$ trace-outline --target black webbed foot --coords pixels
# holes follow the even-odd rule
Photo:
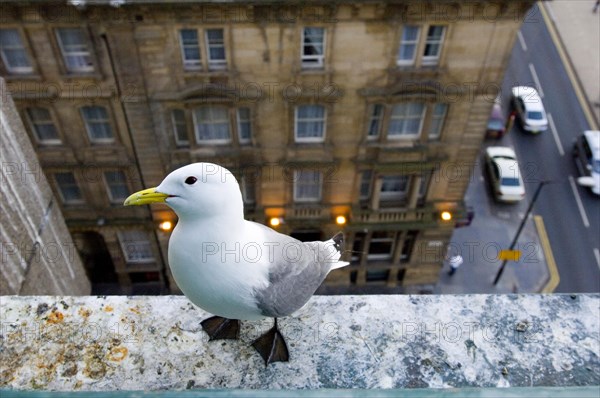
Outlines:
[[[208,318],[201,322],[202,327],[209,336],[209,341],[221,339],[238,339],[240,330],[240,320],[229,319],[217,316],[212,316],[214,317]]]
[[[277,319],[275,318],[274,326],[268,331],[253,342],[253,346],[263,358],[266,366],[273,362],[285,362],[289,361],[289,352],[284,337],[279,331],[277,325]]]

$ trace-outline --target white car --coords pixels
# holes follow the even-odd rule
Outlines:
[[[548,127],[548,122],[545,110],[541,99],[538,93],[534,88],[526,86],[517,86],[512,88],[512,102],[520,122],[524,130],[534,133],[546,131]]]
[[[578,179],[578,183],[583,186],[589,187],[594,194],[600,195],[600,131],[596,131],[588,130],[579,136],[573,147],[573,156],[580,175]]]
[[[502,202],[517,202],[521,200],[525,197],[525,188],[521,175],[519,165],[514,150],[508,147],[492,146],[485,149],[485,163],[495,199]]]

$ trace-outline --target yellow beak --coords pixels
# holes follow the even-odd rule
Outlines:
[[[141,205],[155,203],[164,203],[166,198],[170,195],[158,192],[157,193],[156,188],[150,188],[135,193],[129,196],[124,202],[124,206],[137,205]]]

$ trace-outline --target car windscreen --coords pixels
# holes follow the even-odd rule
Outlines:
[[[543,113],[540,111],[530,111],[528,112],[527,113],[527,119],[534,120],[543,120]]]
[[[501,179],[501,185],[504,186],[514,187],[520,185],[519,179],[517,178],[510,178],[506,177]]]
[[[592,166],[592,168],[593,172],[598,173],[600,173],[600,159],[598,160],[593,161]]]
[[[496,120],[490,120],[488,123],[487,129],[490,130],[502,130],[504,127],[504,125],[502,121]]]

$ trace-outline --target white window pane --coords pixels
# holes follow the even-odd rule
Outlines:
[[[207,49],[209,61],[209,68],[213,70],[220,70],[226,68],[226,59],[224,39],[223,29],[207,29],[205,33],[206,37]]]
[[[121,171],[109,171],[104,173],[105,180],[108,190],[109,198],[111,202],[116,202],[120,203],[124,201],[129,195],[129,189],[126,182],[125,174]]]
[[[399,175],[394,175],[390,176],[386,176],[382,177],[382,182],[380,194],[380,200],[385,201],[401,200],[406,198],[408,188],[409,184],[409,176]]]
[[[383,116],[383,111],[384,107],[380,104],[375,104],[371,106],[371,112],[367,132],[368,138],[374,138],[378,136],[381,130],[381,124]]]
[[[193,29],[181,29],[180,32],[181,47],[183,60],[185,69],[201,69],[201,55],[200,51],[198,38],[198,34],[197,30]]]
[[[154,261],[154,255],[152,251],[149,235],[146,231],[132,230],[128,231],[122,231],[118,233],[119,240],[126,262],[131,263],[145,263]]]
[[[205,143],[209,142],[216,143],[225,143],[230,141],[230,126],[227,109],[226,107],[208,106],[194,110],[194,115],[196,138],[199,143]]]
[[[447,104],[439,103],[434,106],[430,123],[428,138],[430,140],[434,140],[439,139],[443,125],[447,110]]]
[[[172,117],[173,129],[175,133],[175,139],[177,145],[188,145],[189,143],[187,133],[187,125],[185,117],[185,112],[180,109],[173,109],[172,112]]]
[[[423,54],[423,65],[436,65],[438,62],[444,35],[445,27],[437,25],[431,25],[428,30],[426,42]]]
[[[321,199],[322,174],[318,171],[306,170],[299,170],[294,172],[294,199],[297,201],[317,201]]]
[[[83,202],[82,195],[74,176],[72,172],[63,172],[54,174],[55,180],[59,189],[60,194],[64,203],[68,204],[71,203],[79,203]]]
[[[45,108],[34,107],[26,109],[35,134],[40,143],[51,144],[56,144],[61,142],[57,131],[50,114],[49,110]]]
[[[108,115],[106,108],[98,106],[87,106],[80,109],[82,113],[90,139],[97,142],[110,142],[114,141],[114,138]]]
[[[312,27],[307,27],[303,29],[302,40],[302,65],[306,67],[322,67],[324,58],[324,40],[325,32],[324,28]]]
[[[20,73],[29,73],[33,71],[33,69],[28,56],[23,42],[18,30],[16,29],[0,29],[0,54],[5,65],[9,72]]]
[[[425,107],[423,103],[405,103],[401,104],[398,104],[393,107],[388,130],[388,137],[390,138],[407,137],[414,138],[419,135],[421,130]]]
[[[241,143],[246,143],[250,142],[251,138],[251,130],[250,109],[248,108],[237,108],[238,129],[239,139]]]
[[[57,30],[57,36],[67,71],[74,72],[88,72],[93,70],[93,64],[90,49],[89,49],[85,32],[79,28],[62,28]]]
[[[408,25],[403,28],[401,40],[398,52],[398,58],[397,63],[400,65],[410,65],[414,63],[419,37],[420,28],[417,26]]]
[[[325,107],[318,105],[306,105],[304,106],[300,106],[296,108],[296,141],[322,141],[325,129]]]

